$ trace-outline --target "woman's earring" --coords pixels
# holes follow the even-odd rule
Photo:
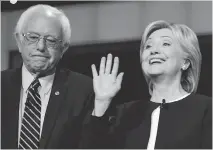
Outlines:
[[[185,70],[186,70],[186,66],[185,65],[180,69]]]

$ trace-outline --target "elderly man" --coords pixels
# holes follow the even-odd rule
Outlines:
[[[2,71],[1,95],[1,148],[17,149],[15,148],[25,149],[48,148],[48,149],[61,148],[87,148],[89,142],[87,138],[87,132],[83,130],[84,122],[89,121],[93,112],[93,117],[100,116],[104,113],[103,109],[100,111],[98,110],[99,106],[94,108],[93,104],[98,105],[106,105],[106,110],[110,101],[106,102],[101,100],[111,100],[119,89],[122,78],[122,73],[117,77],[118,63],[118,58],[115,59],[114,68],[114,74],[110,72],[108,67],[105,72],[100,72],[100,76],[96,75],[94,79],[94,83],[95,95],[93,91],[93,82],[89,77],[64,69],[57,67],[57,65],[70,44],[71,30],[69,20],[62,11],[48,5],[36,5],[27,9],[21,16],[15,29],[15,36],[19,50],[23,59],[23,65],[19,68],[11,70]],[[112,62],[112,56],[108,54],[108,64]],[[112,86],[116,90],[110,91]],[[105,62],[105,58],[103,58],[101,63]]]

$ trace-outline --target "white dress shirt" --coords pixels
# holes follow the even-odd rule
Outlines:
[[[151,118],[151,125],[150,134],[149,141],[147,146],[147,150],[154,150],[156,141],[157,134],[159,121],[160,113],[161,110],[159,105],[152,113]],[[181,100],[191,94],[192,93],[189,93],[181,97],[171,101],[166,102],[166,103],[170,103]]]
[[[42,77],[38,79],[41,85],[38,89],[39,95],[40,93],[41,101],[41,115],[40,136],[41,136],[44,119],[46,111],[46,110],[49,100],[52,87],[55,74],[55,73],[53,74],[48,76]],[[20,137],[21,126],[22,118],[24,114],[24,112],[25,104],[28,92],[28,88],[34,79],[34,77],[26,68],[24,64],[22,67],[22,84],[20,96],[19,114],[19,124],[18,137],[19,135],[18,141]],[[19,144],[19,141],[18,142]]]

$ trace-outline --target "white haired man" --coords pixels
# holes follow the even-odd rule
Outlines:
[[[1,127],[1,148],[12,149],[29,149],[46,148],[51,149],[60,148],[87,148],[88,142],[83,141],[84,137],[83,129],[83,124],[91,115],[95,116],[96,108],[93,112],[93,103],[102,105],[100,100],[105,99],[109,99],[114,96],[119,89],[122,78],[122,74],[118,76],[114,74],[116,81],[112,86],[116,86],[117,90],[114,90],[106,95],[104,91],[108,90],[101,85],[109,81],[103,82],[95,81],[99,89],[94,95],[92,80],[88,77],[71,71],[66,69],[60,69],[58,63],[70,45],[71,29],[69,21],[63,12],[55,8],[48,5],[36,5],[27,9],[21,16],[18,21],[15,31],[15,36],[17,44],[23,60],[23,64],[20,68],[2,71],[1,95],[1,118],[2,122]],[[116,65],[114,73],[118,71],[118,57]]]

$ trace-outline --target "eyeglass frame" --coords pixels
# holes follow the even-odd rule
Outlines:
[[[62,41],[62,40],[56,38],[50,35],[47,35],[43,36],[37,33],[31,32],[26,32],[28,33],[23,33],[21,34],[25,39],[27,42],[31,42],[31,44],[36,44],[41,40],[39,39],[44,39],[46,46],[50,48],[55,48],[59,46]],[[33,41],[29,41],[29,38],[28,40],[27,35],[30,35],[28,34],[33,34],[38,35],[38,39],[34,42]],[[48,39],[46,38],[49,37],[53,38],[56,42],[56,43],[52,46],[48,44],[47,43]]]

